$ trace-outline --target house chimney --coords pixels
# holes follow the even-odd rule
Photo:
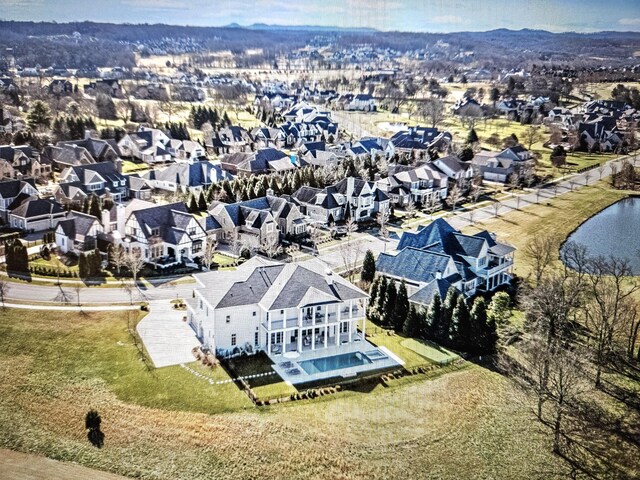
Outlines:
[[[125,224],[126,220],[125,215],[125,206],[120,202],[116,207],[116,208],[117,231],[122,235],[123,239],[125,235]]]
[[[442,272],[438,270],[437,272],[436,270],[435,277],[437,279],[441,279],[442,277]]]
[[[332,270],[328,269],[324,272],[326,273],[326,278],[327,284],[331,286],[332,285],[334,284],[333,274]]]
[[[84,133],[84,137],[85,141],[86,139],[90,139],[91,137],[91,133],[89,129],[85,129]]]
[[[101,222],[105,232],[107,233],[111,233],[110,224],[111,223],[110,218],[110,214],[109,210],[104,209],[103,211],[102,209]]]
[[[273,189],[270,188],[266,190],[266,195],[269,196],[274,196],[274,193]]]

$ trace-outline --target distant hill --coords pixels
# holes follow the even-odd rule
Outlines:
[[[282,25],[272,24],[256,23],[246,26],[242,26],[236,23],[225,26],[228,28],[244,28],[252,30],[277,31],[302,31],[325,32],[342,32],[365,33],[374,33],[379,31],[371,28],[354,28],[330,26],[308,25]]]

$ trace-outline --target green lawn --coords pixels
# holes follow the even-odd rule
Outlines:
[[[262,377],[246,379],[255,395],[262,400],[287,396],[298,391],[296,388],[285,383],[280,376],[276,373]],[[266,354],[260,353],[254,356],[242,357],[230,360],[229,363],[238,376],[246,377],[251,375],[274,372],[271,366],[273,363]]]
[[[437,361],[418,353],[417,349],[409,348],[405,343],[407,340],[412,341],[412,339],[399,335],[392,331],[376,326],[372,322],[367,322],[366,332],[367,336],[367,340],[377,346],[382,346],[388,349],[394,354],[403,360],[405,368],[409,368],[414,366],[439,363]],[[408,344],[413,346],[411,343]]]
[[[245,395],[233,384],[210,386],[178,366],[148,370],[134,343],[128,327],[129,315],[133,316],[131,325],[137,324],[136,312],[115,312],[101,313],[93,312],[82,315],[71,315],[67,312],[42,312],[23,310],[7,310],[0,312],[0,332],[1,344],[0,359],[6,361],[16,356],[23,356],[28,367],[25,380],[29,385],[31,376],[48,385],[58,382],[64,383],[74,379],[91,379],[104,384],[122,400],[150,407],[197,411],[213,413],[249,408],[251,404]],[[229,378],[222,368],[210,371],[215,380],[223,380]]]
[[[58,259],[55,255],[51,255],[50,259],[48,260],[40,257],[30,261],[30,265],[53,269],[55,272],[59,267],[61,272],[78,272],[78,264],[67,266]]]
[[[410,338],[400,341],[401,346],[408,349],[429,360],[434,363],[447,363],[460,357],[458,355],[443,348],[433,343],[427,341]]]
[[[135,173],[133,172],[140,173],[149,169],[148,165],[144,163],[139,163],[128,160],[123,160],[122,165],[122,170],[124,174]]]

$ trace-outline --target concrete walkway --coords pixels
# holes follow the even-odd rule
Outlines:
[[[182,319],[188,312],[173,309],[169,300],[149,302],[150,313],[137,325],[137,330],[156,368],[192,362],[195,358],[192,353],[193,348],[200,345],[200,343],[191,327]]]
[[[140,305],[116,305],[94,306],[85,306],[69,305],[65,306],[45,305],[17,304],[4,302],[4,308],[53,311],[76,311],[81,312],[104,311],[117,311],[136,310],[140,310]]]

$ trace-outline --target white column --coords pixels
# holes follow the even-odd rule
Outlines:
[[[315,329],[315,325],[312,329],[312,350],[315,350],[315,336],[316,338]]]
[[[366,326],[366,316],[363,316],[362,323],[363,321],[362,330],[362,339],[365,340],[366,338],[365,330]]]
[[[327,324],[328,322],[328,307],[329,309],[328,305],[326,306],[325,307],[325,318],[324,323]]]
[[[348,325],[348,343],[352,343],[352,322],[353,321],[349,320]]]
[[[329,335],[328,328],[329,328],[328,325],[325,325],[324,338],[324,348],[326,349],[328,346],[328,333]]]
[[[271,333],[269,330],[267,333],[267,352],[269,356],[271,353]]]
[[[349,319],[351,320],[353,316],[353,300],[350,300],[349,303]]]

